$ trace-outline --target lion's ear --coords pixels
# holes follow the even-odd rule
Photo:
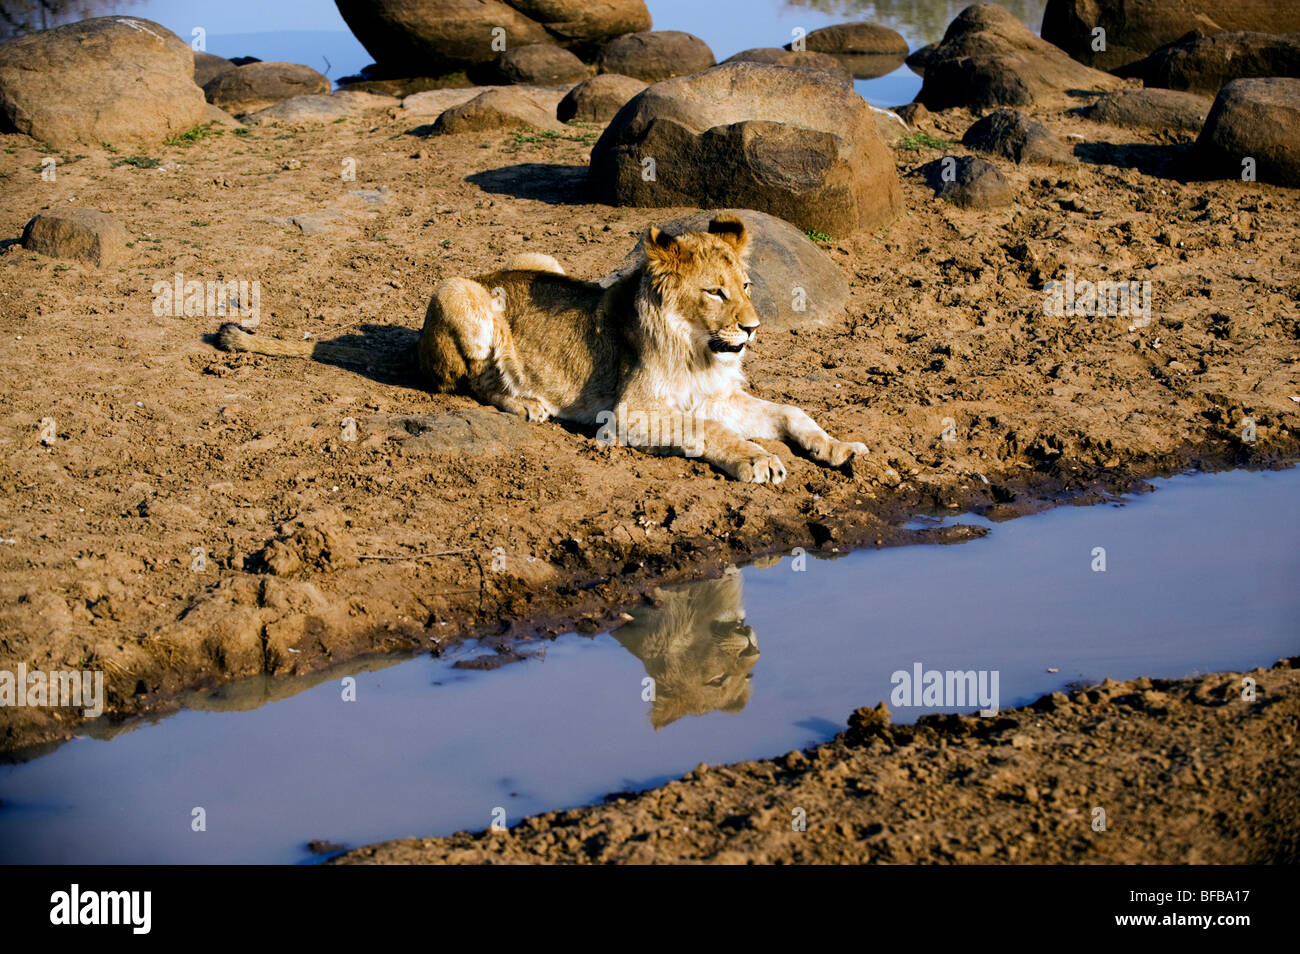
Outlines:
[[[648,233],[648,239],[646,245],[646,253],[651,260],[664,264],[676,264],[680,262],[682,257],[682,249],[677,237],[664,232],[657,227],[651,226]]]
[[[715,217],[708,225],[708,232],[717,236],[732,245],[737,253],[743,252],[748,242],[748,235],[744,223],[737,217],[729,215]]]

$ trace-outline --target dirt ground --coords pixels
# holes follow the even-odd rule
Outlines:
[[[860,709],[849,718],[849,728],[824,745],[776,759],[698,768],[682,779],[643,793],[610,795],[602,805],[529,817],[505,831],[387,842],[343,854],[334,863],[892,863],[1293,864],[1300,860],[1300,796],[1294,783],[1300,768],[1300,674],[1298,657],[1252,673],[1254,700],[1245,700],[1243,675],[1224,673],[1179,680],[1135,680],[1045,696],[1033,705],[985,719],[975,716],[925,716],[914,726],[890,726],[887,708]]]
[[[502,646],[569,629],[598,630],[649,585],[720,572],[725,565],[797,546],[830,548],[964,538],[961,529],[924,536],[898,527],[915,510],[972,510],[1004,518],[1193,466],[1273,466],[1300,458],[1300,193],[1258,183],[1177,181],[1188,141],[1097,126],[1061,110],[1037,115],[1058,133],[1086,136],[1077,167],[1001,166],[1020,194],[1009,209],[967,212],[937,202],[914,169],[961,146],[896,148],[909,213],[883,233],[834,237],[823,246],[854,285],[844,317],[822,328],[763,333],[746,363],[754,394],[803,406],[837,438],[865,440],[872,453],[849,472],[830,470],[778,449],[790,472],[784,487],[738,485],[695,461],[653,458],[556,424],[530,425],[375,371],[218,352],[209,339],[220,317],[154,315],[152,287],[173,277],[260,281],[261,335],[368,341],[394,351],[411,341],[438,279],[497,267],[522,250],[554,253],[571,274],[595,278],[619,263],[644,227],[696,210],[615,208],[586,203],[583,169],[597,129],[551,140],[501,133],[426,138],[412,133],[429,121],[392,109],[315,127],[259,127],[152,150],[156,169],[101,148],[63,156],[55,183],[41,180],[39,144],[19,135],[0,136],[0,376],[0,668],[105,669],[112,718],[166,710],[181,690],[259,672],[300,675],[373,650],[434,649],[477,633]],[[101,271],[30,254],[16,240],[34,213],[71,204],[113,213],[135,235],[128,262]],[[1152,281],[1152,325],[1130,331],[1127,317],[1045,316],[1043,282],[1064,275]],[[59,741],[77,728],[68,709],[0,710],[0,751]],[[958,139],[973,117],[955,110],[921,126],[937,140]],[[343,440],[342,421],[358,420],[358,440]],[[55,420],[53,443],[42,442],[42,419]],[[355,160],[356,182],[339,177],[347,158]]]

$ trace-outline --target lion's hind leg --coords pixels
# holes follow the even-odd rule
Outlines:
[[[534,271],[549,272],[560,275],[566,274],[563,268],[553,256],[541,253],[529,252],[517,255],[507,265],[507,270]]]
[[[483,285],[468,278],[452,278],[442,282],[434,290],[419,343],[420,368],[434,388],[440,390],[467,390],[480,400],[531,421],[545,421],[551,412],[542,402],[519,393],[519,373],[510,329],[497,302]]]

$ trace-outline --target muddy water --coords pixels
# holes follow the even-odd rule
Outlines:
[[[0,860],[7,862],[306,862],[312,838],[357,845],[381,839],[488,827],[498,809],[509,825],[526,814],[589,802],[609,792],[656,785],[697,765],[773,755],[830,738],[853,708],[890,698],[896,672],[970,670],[997,674],[1002,708],[1026,702],[1073,681],[1251,668],[1300,651],[1300,471],[1184,476],[1156,483],[1156,492],[1089,508],[1066,507],[992,527],[986,537],[965,544],[857,552],[833,559],[785,557],[778,564],[661,592],[658,606],[633,608],[635,620],[611,635],[561,637],[525,661],[484,672],[454,666],[481,655],[472,647],[445,658],[375,659],[297,681],[248,680],[212,696],[194,696],[177,715],[104,738],[81,737],[32,762],[0,767]],[[971,704],[893,707],[899,722],[932,710],[974,710]],[[192,831],[195,808],[203,809],[206,831]],[[345,701],[349,677],[355,681],[355,701]]]

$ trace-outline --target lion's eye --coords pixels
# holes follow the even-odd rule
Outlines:
[[[721,301],[726,301],[727,299],[726,289],[718,288],[713,289],[705,289],[705,294]]]

